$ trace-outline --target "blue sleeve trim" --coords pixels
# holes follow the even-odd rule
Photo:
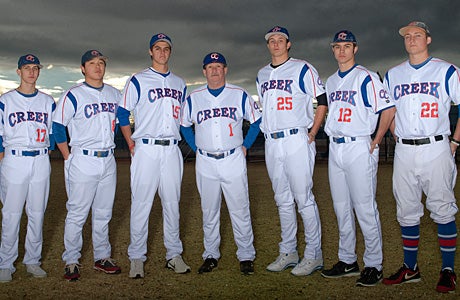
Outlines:
[[[52,127],[54,139],[58,144],[65,142],[67,142],[67,135],[65,126],[61,124],[54,122],[53,121]]]
[[[260,131],[260,125],[262,118],[259,118],[257,121],[251,124],[249,129],[244,140],[243,145],[246,149],[249,149],[253,144],[257,138],[258,135]]]
[[[247,98],[248,95],[244,92],[243,94],[242,103],[242,111],[244,117],[245,115],[245,105]]]
[[[180,126],[180,130],[185,139],[187,143],[194,152],[196,152],[197,148],[196,144],[195,143],[195,136],[192,127],[188,127]]]
[[[448,95],[450,96],[449,83],[449,81],[452,76],[455,72],[456,71],[454,66],[451,65],[448,70],[446,74],[445,88]]]
[[[2,102],[0,102],[0,108],[3,112],[4,110],[4,103]]]
[[[367,92],[367,85],[370,81],[371,83],[371,79],[370,75],[368,75],[363,82],[361,86],[361,92],[363,99],[363,100],[365,107],[371,107],[371,104],[370,106]]]
[[[191,97],[189,97],[191,96],[187,97],[186,102],[187,100],[189,111],[189,118],[191,118],[192,108],[192,106]]]
[[[119,125],[121,126],[125,126],[130,125],[129,119],[130,113],[131,112],[126,109],[121,107],[118,107],[117,113],[117,117],[119,121]]]
[[[307,65],[304,65],[304,66],[301,71],[299,78],[300,88],[304,94],[305,93],[306,93],[305,87],[304,80],[303,81],[305,75],[309,68]]]
[[[71,104],[72,102],[74,109],[75,114],[77,110],[77,101],[74,95],[70,92],[69,91],[67,95],[68,97],[71,101]]]
[[[0,136],[0,153],[3,152],[4,152],[3,140],[3,136]]]
[[[138,102],[140,98],[140,84],[138,80],[133,76],[131,79],[131,81],[134,85],[136,89],[138,96]]]

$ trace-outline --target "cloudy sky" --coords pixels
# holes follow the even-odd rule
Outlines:
[[[204,56],[211,51],[218,51],[225,55],[229,66],[228,81],[241,86],[256,94],[255,79],[258,69],[269,62],[269,54],[265,45],[264,34],[275,25],[286,27],[290,32],[292,44],[291,56],[309,61],[315,66],[324,80],[336,70],[337,66],[328,46],[335,32],[348,28],[357,36],[359,47],[357,62],[383,74],[389,69],[406,58],[402,39],[398,35],[398,28],[414,20],[424,20],[432,31],[433,40],[430,53],[460,66],[460,0],[373,0],[344,0],[340,1],[326,0],[214,0],[77,0],[0,0],[0,92],[16,87],[18,83],[16,72],[18,56],[28,53],[36,54],[44,66],[38,82],[39,88],[57,99],[61,93],[82,78],[79,68],[81,56],[87,49],[98,49],[109,58],[105,81],[121,89],[128,76],[149,66],[148,43],[153,33],[164,32],[173,39],[173,53],[170,63],[171,70],[185,79],[190,89],[204,82],[201,69],[201,63]]]

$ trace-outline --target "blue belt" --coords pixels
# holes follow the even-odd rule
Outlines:
[[[356,141],[356,138],[354,137],[349,137],[349,138],[344,137],[336,138],[338,137],[333,137],[333,142],[340,144],[342,143],[346,143],[347,141],[347,139],[349,139],[348,141]]]
[[[164,139],[166,140],[161,140],[157,139],[153,140],[154,139],[144,139],[146,138],[142,139],[143,144],[152,144],[156,145],[169,146],[171,144],[177,144],[178,141],[174,139],[175,140]]]
[[[234,153],[235,152],[235,148],[233,149],[232,149],[223,153],[215,154],[206,152],[200,149],[198,149],[199,153],[206,156],[216,159],[222,159]]]
[[[290,135],[294,135],[298,133],[299,131],[299,129],[297,128],[293,129],[290,129],[288,132],[288,134],[284,134],[286,133],[283,131],[276,132],[268,134],[268,136],[272,138],[272,139],[276,139],[283,138],[286,136]],[[265,136],[267,137],[267,135]]]
[[[111,154],[113,153],[113,149],[111,150],[100,151],[88,150],[83,149],[82,151],[83,155],[88,155],[98,157],[107,157]]]
[[[12,155],[24,156],[33,157],[43,154],[47,154],[48,153],[48,149],[44,149],[42,150],[11,150]]]
[[[418,146],[419,145],[430,144],[431,142],[430,138],[429,137],[417,139],[400,139],[398,136],[397,138],[397,142],[399,142],[403,144],[414,145]],[[441,135],[436,135],[438,136],[434,136],[435,143],[436,142],[441,141],[443,140],[443,136]]]

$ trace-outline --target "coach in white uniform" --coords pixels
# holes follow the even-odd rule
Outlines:
[[[1,176],[2,224],[0,255],[0,282],[7,282],[12,280],[12,275],[15,271],[14,263],[18,256],[19,228],[24,205],[28,220],[25,244],[25,252],[23,262],[26,266],[27,272],[35,277],[47,277],[46,273],[40,266],[43,239],[42,230],[45,210],[47,205],[49,192],[51,171],[48,152],[51,143],[54,144],[51,133],[52,125],[51,119],[55,104],[52,97],[36,89],[36,83],[42,67],[39,60],[35,55],[27,54],[19,58],[17,73],[20,78],[20,84],[18,88],[7,92],[0,97],[0,142]]]
[[[355,55],[358,50],[357,42],[353,33],[347,30],[343,30],[336,33],[331,44],[333,54],[338,63],[339,70],[329,77],[326,82],[326,91],[328,98],[328,116],[326,120],[325,131],[330,138],[328,167],[330,187],[339,230],[339,249],[338,253],[339,261],[331,269],[322,271],[322,276],[329,278],[360,275],[356,252],[355,214],[361,228],[365,241],[364,263],[365,267],[356,283],[362,286],[372,286],[382,281],[383,277],[382,268],[383,259],[382,250],[382,235],[379,215],[376,199],[377,172],[379,156],[379,149],[378,145],[387,131],[394,116],[395,111],[394,104],[389,98],[388,93],[377,74],[355,63]],[[371,136],[375,131],[379,115],[380,115],[379,127],[373,140]]]
[[[291,44],[287,28],[276,26],[266,33],[265,38],[272,62],[261,69],[258,74],[256,84],[263,111],[262,121],[260,127],[265,135],[265,157],[268,173],[271,180],[279,213],[281,226],[281,241],[279,245],[279,257],[266,268],[270,271],[278,272],[290,267],[296,267],[290,272],[297,276],[309,275],[314,271],[322,268],[323,264],[321,245],[321,227],[318,209],[312,190],[313,183],[312,179],[316,154],[315,137],[325,116],[327,109],[327,99],[323,84],[315,68],[306,61],[292,58],[288,55]],[[303,222],[306,245],[304,257],[300,263],[297,248],[297,226],[296,205]],[[318,106],[314,114],[313,101],[316,97]]]
[[[146,260],[149,216],[157,190],[160,197],[163,211],[163,224],[164,244],[166,248],[166,267],[178,273],[186,273],[190,271],[190,267],[185,263],[182,257],[183,247],[180,238],[179,222],[180,218],[179,206],[183,168],[183,158],[178,143],[181,138],[179,121],[181,105],[185,97],[186,89],[185,81],[171,72],[168,65],[172,47],[171,39],[163,33],[159,33],[152,36],[149,46],[149,52],[152,62],[152,66],[130,77],[125,86],[123,96],[119,104],[119,117],[121,129],[132,155],[131,170],[131,184],[132,196],[130,224],[130,244],[128,248],[128,253],[131,264],[129,278],[144,278],[144,270],[143,265]],[[129,117],[131,110],[134,114],[135,131],[131,132]]]
[[[203,63],[203,73],[207,80],[207,85],[198,88],[191,93],[184,104],[181,127],[187,142],[196,153],[196,178],[198,190],[200,194],[203,217],[204,244],[205,250],[202,256],[204,261],[198,272],[209,272],[216,267],[221,254],[219,250],[221,238],[220,233],[220,212],[223,192],[230,216],[235,242],[237,246],[237,257],[240,262],[240,270],[243,274],[248,275],[254,272],[253,261],[255,257],[255,249],[253,245],[253,233],[251,221],[246,162],[246,152],[255,140],[259,131],[259,125],[260,113],[257,106],[248,92],[237,86],[226,83],[227,65],[225,57],[221,53],[213,52],[205,56]],[[244,119],[252,124],[244,141],[242,127]],[[195,134],[190,128],[194,124]]]
[[[65,181],[68,198],[66,205],[68,213],[65,221],[64,240],[65,250],[61,258],[66,262],[64,278],[70,281],[77,281],[80,276],[80,262],[82,243],[82,229],[91,208],[94,269],[110,274],[117,274],[122,271],[111,258],[111,246],[109,240],[109,223],[111,219],[116,186],[116,163],[113,154],[117,107],[121,94],[117,89],[103,82],[106,65],[106,57],[97,50],[89,50],[83,54],[81,61],[81,71],[85,77],[85,81],[70,88],[60,98],[53,116],[53,132],[55,132],[57,145],[63,156]],[[65,127],[67,127],[71,139],[68,145]]]
[[[404,39],[405,48],[408,54],[408,60],[389,70],[385,77],[385,81],[396,104],[396,113],[394,125],[394,133],[397,142],[395,151],[393,181],[393,190],[397,206],[397,218],[401,228],[404,253],[404,264],[397,272],[382,282],[386,284],[398,284],[406,282],[416,282],[421,280],[417,259],[420,230],[420,219],[424,213],[424,206],[422,202],[422,192],[426,194],[426,207],[438,229],[438,239],[442,257],[442,266],[436,290],[443,293],[455,291],[456,279],[454,268],[457,234],[455,215],[458,210],[453,190],[456,179],[456,167],[453,155],[460,141],[454,139],[449,146],[450,124],[449,115],[451,103],[460,104],[460,75],[458,67],[429,55],[428,48],[432,41],[431,34],[427,26],[423,22],[415,21],[400,29],[399,33]],[[460,133],[457,129],[453,136],[458,137]]]

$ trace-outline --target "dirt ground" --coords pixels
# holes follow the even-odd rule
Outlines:
[[[308,277],[295,277],[287,270],[280,273],[267,272],[264,268],[278,256],[278,243],[280,239],[279,219],[264,162],[249,161],[248,169],[251,210],[257,255],[255,262],[255,275],[245,276],[240,274],[231,227],[226,206],[222,205],[221,230],[222,239],[221,248],[222,255],[218,268],[210,273],[199,275],[197,271],[202,262],[201,255],[203,250],[200,201],[195,184],[194,162],[185,163],[181,205],[181,235],[184,246],[184,258],[192,268],[192,272],[184,275],[175,273],[165,268],[165,254],[162,233],[161,203],[157,197],[150,216],[149,247],[148,259],[145,265],[145,278],[135,280],[128,278],[129,264],[127,249],[129,241],[130,192],[129,185],[129,160],[118,160],[118,183],[110,234],[113,256],[122,268],[122,273],[118,275],[106,275],[92,269],[91,223],[89,218],[84,229],[84,245],[82,251],[81,281],[69,282],[63,279],[64,264],[61,259],[63,248],[63,231],[66,212],[62,160],[52,160],[51,191],[44,226],[43,268],[48,272],[48,278],[38,279],[29,277],[22,263],[26,218],[22,221],[19,248],[19,257],[16,263],[17,270],[11,283],[0,284],[0,299],[46,299],[69,298],[104,299],[303,299],[338,299],[349,298],[400,299],[404,298],[457,299],[458,295],[440,295],[435,290],[441,262],[437,238],[437,229],[426,213],[422,221],[419,257],[422,279],[420,283],[389,287],[382,284],[371,288],[355,287],[356,278],[334,279],[323,279],[318,271]],[[402,252],[400,232],[395,215],[395,206],[391,186],[392,164],[383,162],[379,167],[377,196],[383,230],[384,248],[384,275],[388,276],[402,265]],[[327,174],[327,162],[319,161],[316,166],[314,178],[314,191],[320,211],[323,233],[322,240],[325,267],[330,268],[337,260],[338,235],[336,220],[332,205]],[[362,268],[363,240],[359,232],[357,247],[359,263]],[[303,255],[304,244],[303,229],[299,226],[299,253]],[[455,264],[459,266],[459,254]],[[457,184],[456,195],[460,190]]]

